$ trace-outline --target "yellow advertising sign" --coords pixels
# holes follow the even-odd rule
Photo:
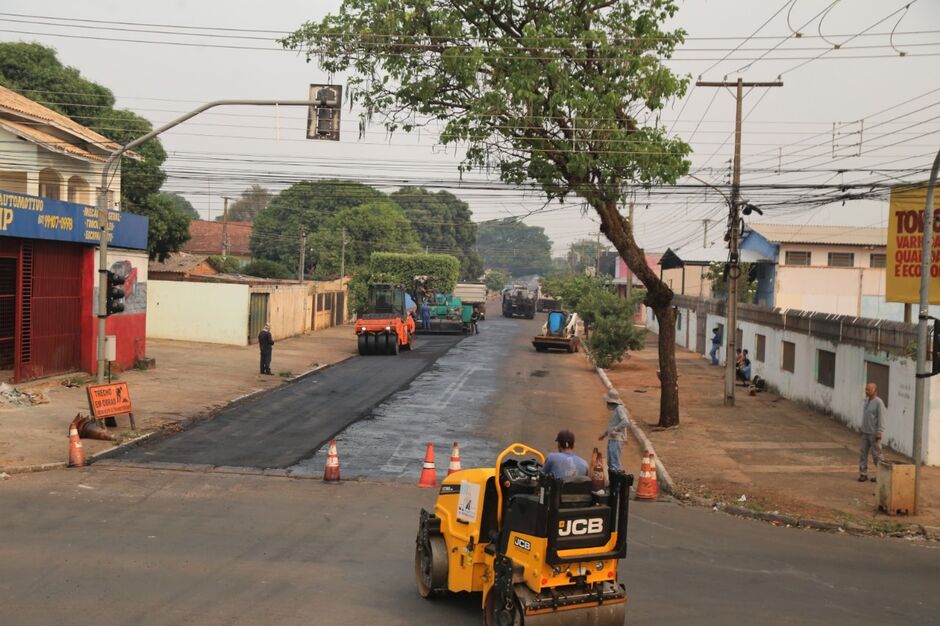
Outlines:
[[[888,226],[886,281],[886,301],[918,304],[919,296],[924,225],[924,212],[927,190],[925,186],[920,188],[898,187],[892,189],[890,199]],[[940,221],[935,214],[930,265],[929,300],[930,304],[940,304]],[[940,189],[934,196],[934,212],[940,211]]]

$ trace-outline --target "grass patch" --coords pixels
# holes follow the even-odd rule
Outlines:
[[[283,370],[278,372],[278,376],[282,378],[288,379],[293,377],[293,374],[291,370]]]

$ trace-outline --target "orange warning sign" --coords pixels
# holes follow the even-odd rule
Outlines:
[[[94,418],[99,419],[132,412],[132,406],[126,381],[108,384],[90,385],[87,388],[90,409]]]

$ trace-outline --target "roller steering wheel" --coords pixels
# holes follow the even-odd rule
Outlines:
[[[536,459],[526,459],[519,462],[518,467],[523,474],[530,478],[536,477],[540,472],[542,465]]]

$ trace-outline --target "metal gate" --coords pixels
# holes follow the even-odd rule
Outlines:
[[[265,293],[250,293],[250,303],[248,333],[248,343],[256,343],[258,335],[266,324],[268,319],[268,300],[269,294]]]
[[[81,317],[83,250],[82,246],[50,242],[36,242],[32,244],[24,243],[21,258],[22,307],[21,313],[20,379],[38,378],[79,369],[81,362]]]
[[[15,342],[17,263],[16,258],[0,258],[0,370],[12,370],[14,366]]]
[[[334,311],[334,317],[333,324],[337,326],[343,325],[345,322],[344,316],[345,306],[345,292],[336,292]]]
[[[697,312],[696,321],[696,343],[697,351],[703,355],[707,354],[708,349],[706,343],[706,336],[707,316],[704,310]]]

